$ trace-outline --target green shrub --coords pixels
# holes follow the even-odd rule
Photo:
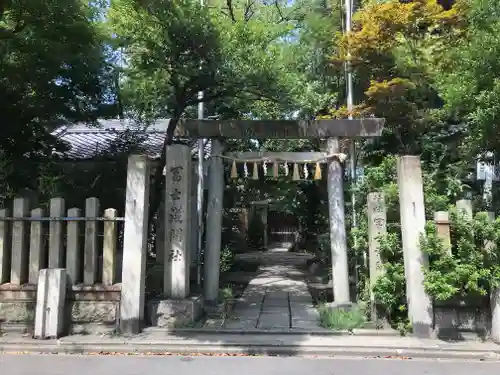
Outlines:
[[[322,305],[319,307],[320,319],[320,326],[334,330],[346,330],[351,331],[354,329],[363,327],[367,320],[366,317],[366,312],[363,306],[355,306],[351,309],[333,308],[326,305]]]

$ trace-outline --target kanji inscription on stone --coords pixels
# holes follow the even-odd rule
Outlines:
[[[178,182],[182,181],[182,173],[184,168],[181,166],[170,167],[171,175],[171,177],[173,181]]]
[[[381,256],[379,250],[380,246],[379,241],[380,236],[383,236],[387,231],[387,218],[385,200],[384,194],[379,192],[369,193],[367,198],[368,218],[369,261],[370,275],[370,284],[373,288],[378,277],[383,271]],[[373,292],[371,298],[374,299]]]
[[[169,213],[169,219],[170,223],[179,223],[179,224],[183,222],[183,207],[181,206],[172,206]]]
[[[182,192],[178,188],[174,188],[170,195],[173,201],[177,201],[181,199],[181,196]]]

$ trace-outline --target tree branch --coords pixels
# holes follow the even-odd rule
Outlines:
[[[255,3],[253,0],[248,0],[245,6],[244,13],[244,21],[246,22],[250,21],[255,12],[254,13],[253,7]]]
[[[274,4],[279,16],[280,16],[280,20],[278,20],[278,23],[280,23],[284,21],[289,21],[289,19],[283,15],[282,11],[279,5],[279,0],[274,0]]]
[[[237,21],[235,15],[233,7],[233,3],[232,0],[226,0],[226,4],[228,9],[229,15],[232,21],[235,22]]]

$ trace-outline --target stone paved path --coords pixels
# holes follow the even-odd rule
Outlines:
[[[246,254],[239,259],[245,256],[251,257],[253,261],[258,261],[260,265],[257,272],[257,276],[251,280],[239,301],[236,305],[231,316],[226,319],[224,328],[231,329],[301,329],[306,330],[319,329],[318,322],[318,313],[315,307],[305,281],[305,276],[301,268],[311,256],[306,254],[290,253],[287,248],[279,247],[274,247],[263,253],[255,254]]]

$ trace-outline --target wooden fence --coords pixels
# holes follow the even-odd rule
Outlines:
[[[119,216],[114,208],[105,209],[101,217],[99,198],[92,197],[86,199],[83,214],[80,208],[65,209],[65,200],[61,198],[51,198],[48,215],[43,208],[35,208],[30,211],[28,198],[17,198],[13,200],[12,214],[8,208],[0,209],[0,284],[7,283],[12,285],[37,284],[39,270],[46,268],[66,268],[71,285],[93,285],[98,284],[109,286],[117,283],[120,273],[118,258],[122,254],[121,246],[118,246],[121,229],[118,224],[125,219]]]

